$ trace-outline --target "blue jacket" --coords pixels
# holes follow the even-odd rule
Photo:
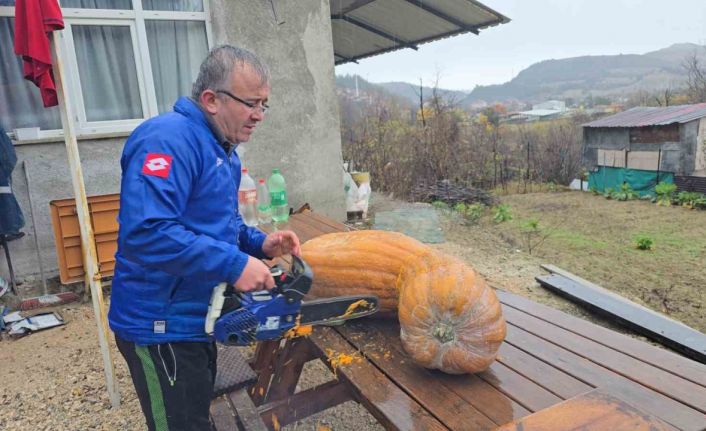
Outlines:
[[[262,245],[266,236],[256,229],[245,226],[238,212],[237,193],[240,182],[241,165],[235,150],[227,152],[216,137],[218,133],[198,106],[190,99],[181,97],[174,106],[174,111],[146,121],[136,128],[126,142],[121,160],[122,173],[118,244],[109,315],[110,328],[121,338],[142,345],[181,341],[208,341],[209,337],[203,332],[211,291],[220,282],[234,283],[243,271],[249,255],[264,259]]]

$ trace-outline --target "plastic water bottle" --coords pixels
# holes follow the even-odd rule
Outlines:
[[[238,204],[240,213],[244,223],[249,226],[254,226],[258,224],[257,213],[257,194],[255,182],[249,174],[247,168],[243,168],[238,193]]]
[[[264,179],[259,179],[257,187],[257,212],[259,223],[264,224],[272,222],[272,216],[270,199],[270,195],[266,184]]]
[[[288,220],[289,212],[288,207],[286,185],[285,180],[278,169],[275,168],[267,182],[267,187],[269,190],[271,205],[272,218],[274,222],[285,222]]]

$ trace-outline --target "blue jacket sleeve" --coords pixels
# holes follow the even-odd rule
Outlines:
[[[120,217],[120,252],[128,259],[144,266],[182,277],[197,277],[210,281],[234,283],[242,272],[249,257],[235,245],[188,229],[180,220],[199,173],[199,156],[193,148],[173,136],[168,140],[154,134],[126,144],[126,150],[121,161],[123,172]],[[143,173],[146,158],[148,154],[170,156],[167,176],[147,175]],[[243,244],[255,244],[249,240]]]

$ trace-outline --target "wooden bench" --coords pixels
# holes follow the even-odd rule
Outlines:
[[[584,429],[596,430],[608,422],[615,429],[623,430],[655,429],[706,430],[706,366],[673,353],[569,315],[519,296],[497,290],[508,326],[508,333],[497,360],[484,372],[473,375],[453,376],[419,367],[406,355],[399,339],[399,325],[395,320],[365,319],[349,322],[339,327],[317,327],[310,337],[259,344],[252,364],[257,380],[248,393],[255,408],[242,412],[261,419],[269,429],[275,429],[348,400],[358,401],[388,430],[488,430],[503,426],[508,429],[564,430],[571,419],[593,426]],[[325,233],[346,230],[344,225],[311,212],[291,217],[285,228],[294,230],[303,241]],[[312,360],[321,360],[336,374],[334,379],[319,386],[294,393],[304,364]],[[595,416],[582,419],[574,414],[578,405],[593,405],[602,400],[604,405],[593,410]],[[348,355],[357,358],[349,364],[333,366],[329,356]],[[552,415],[567,418],[569,422],[539,421]],[[227,409],[241,411],[231,392]],[[635,415],[644,419],[642,423],[634,422]],[[544,428],[528,427],[543,423]]]

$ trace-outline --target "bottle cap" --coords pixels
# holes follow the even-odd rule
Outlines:
[[[242,173],[246,174],[248,173],[248,169],[246,168],[242,168],[241,171]]]
[[[279,174],[280,172],[281,171],[277,168],[274,168],[272,171],[273,174]]]
[[[263,179],[259,179],[259,181],[258,181],[260,184],[264,184],[265,182],[265,180]]]

